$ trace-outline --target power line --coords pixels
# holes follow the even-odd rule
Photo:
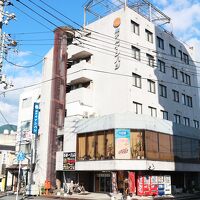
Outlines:
[[[34,18],[19,8],[13,4],[11,5],[13,6],[21,12],[30,18],[44,27],[52,32],[52,30],[44,24]],[[41,34],[41,32],[36,32],[39,33]],[[22,33],[20,34],[24,34],[26,33]],[[29,32],[28,34],[30,34]],[[31,34],[33,34],[32,32]],[[16,1],[17,1],[18,0],[16,0]]]
[[[31,68],[36,66],[41,63],[45,60],[45,58],[41,60],[34,64],[30,65],[22,66],[24,65],[19,65],[7,60],[8,59],[4,58],[6,61],[7,62],[10,64],[11,64],[17,67],[24,68]]]
[[[91,29],[84,27],[70,18],[60,12],[56,9],[51,6],[43,1],[44,0],[38,0],[41,2],[46,5],[46,6],[50,8],[64,17],[70,21],[83,29],[87,30],[94,33],[98,34],[102,36],[105,36],[111,39],[115,39],[115,38],[109,35],[101,33],[97,31],[95,31]],[[174,57],[172,55],[159,51],[157,52],[160,54],[162,54],[170,56]],[[136,44],[134,44],[132,45],[136,45],[144,48],[150,50],[150,48],[148,48],[144,46]],[[123,42],[131,44],[133,43],[127,42],[129,41],[122,40],[120,39],[121,42]],[[200,61],[191,60],[189,61],[200,63]],[[178,41],[179,41],[176,37],[175,39]],[[153,51],[155,51],[155,49],[151,49]]]
[[[11,129],[12,130],[14,131],[13,127],[12,127],[4,115],[0,109],[0,114],[8,125]]]

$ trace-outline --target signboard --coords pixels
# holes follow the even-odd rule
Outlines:
[[[63,170],[75,170],[75,163],[76,153],[74,152],[64,152],[63,155]]]
[[[17,156],[17,160],[19,161],[23,161],[25,158],[25,154],[21,151],[20,151]]]
[[[130,129],[116,129],[115,132],[115,149],[116,159],[130,159]]]
[[[39,122],[39,103],[34,103],[33,114],[32,133],[36,135],[38,135],[38,131],[39,127],[38,128]]]

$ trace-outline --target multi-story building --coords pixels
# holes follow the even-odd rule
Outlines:
[[[55,41],[58,42],[59,34],[64,35],[60,45],[56,44],[46,56],[43,72],[44,83],[41,87],[40,124],[35,175],[35,182],[42,184],[47,178],[53,182],[58,178],[62,183],[70,179],[76,182],[83,183],[86,189],[90,191],[103,192],[120,191],[124,190],[126,180],[129,179],[129,186],[132,193],[143,194],[156,194],[158,184],[166,184],[166,194],[171,192],[171,184],[175,186],[188,189],[199,184],[200,161],[199,99],[197,75],[197,67],[193,58],[194,50],[188,47],[179,41],[170,33],[161,28],[157,22],[166,23],[171,19],[145,0],[141,0],[141,4],[134,1],[109,3],[108,1],[103,1],[104,7],[99,10],[110,8],[110,12],[100,13],[98,19],[87,25],[82,33],[62,27],[55,31]],[[102,4],[91,0],[84,8],[92,13],[92,9]],[[68,62],[66,58],[66,50],[68,54]],[[68,40],[68,48],[65,47]],[[75,35],[74,40],[70,39]]]
[[[16,128],[18,128],[14,125],[7,124],[0,127],[0,191],[4,191],[6,185],[11,187],[13,182],[11,173],[5,169],[8,167],[12,164],[15,157],[15,150],[16,132]]]

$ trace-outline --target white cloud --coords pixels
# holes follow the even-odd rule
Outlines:
[[[23,57],[31,55],[33,53],[30,51],[20,51],[16,53],[16,56],[19,57]]]
[[[19,73],[17,77],[8,77],[8,79],[10,79],[13,81],[14,87],[7,90],[3,90],[6,92],[4,93],[3,94],[1,89],[0,94],[0,109],[3,114],[9,123],[12,123],[17,124],[18,110],[19,99],[19,95],[23,92],[23,89],[16,89],[18,88],[22,88],[29,85],[36,83],[39,83],[41,80],[41,75],[40,71],[33,71],[29,72],[25,71],[21,71],[20,74]],[[2,116],[0,116],[0,124],[4,124],[6,123]]]

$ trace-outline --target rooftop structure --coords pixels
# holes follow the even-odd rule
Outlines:
[[[150,21],[156,24],[162,25],[168,23],[170,23],[170,18],[162,12],[147,0],[88,0],[84,6],[85,13],[84,14],[84,26],[88,23],[90,23],[120,9],[124,7],[124,8],[128,7],[135,11]]]

